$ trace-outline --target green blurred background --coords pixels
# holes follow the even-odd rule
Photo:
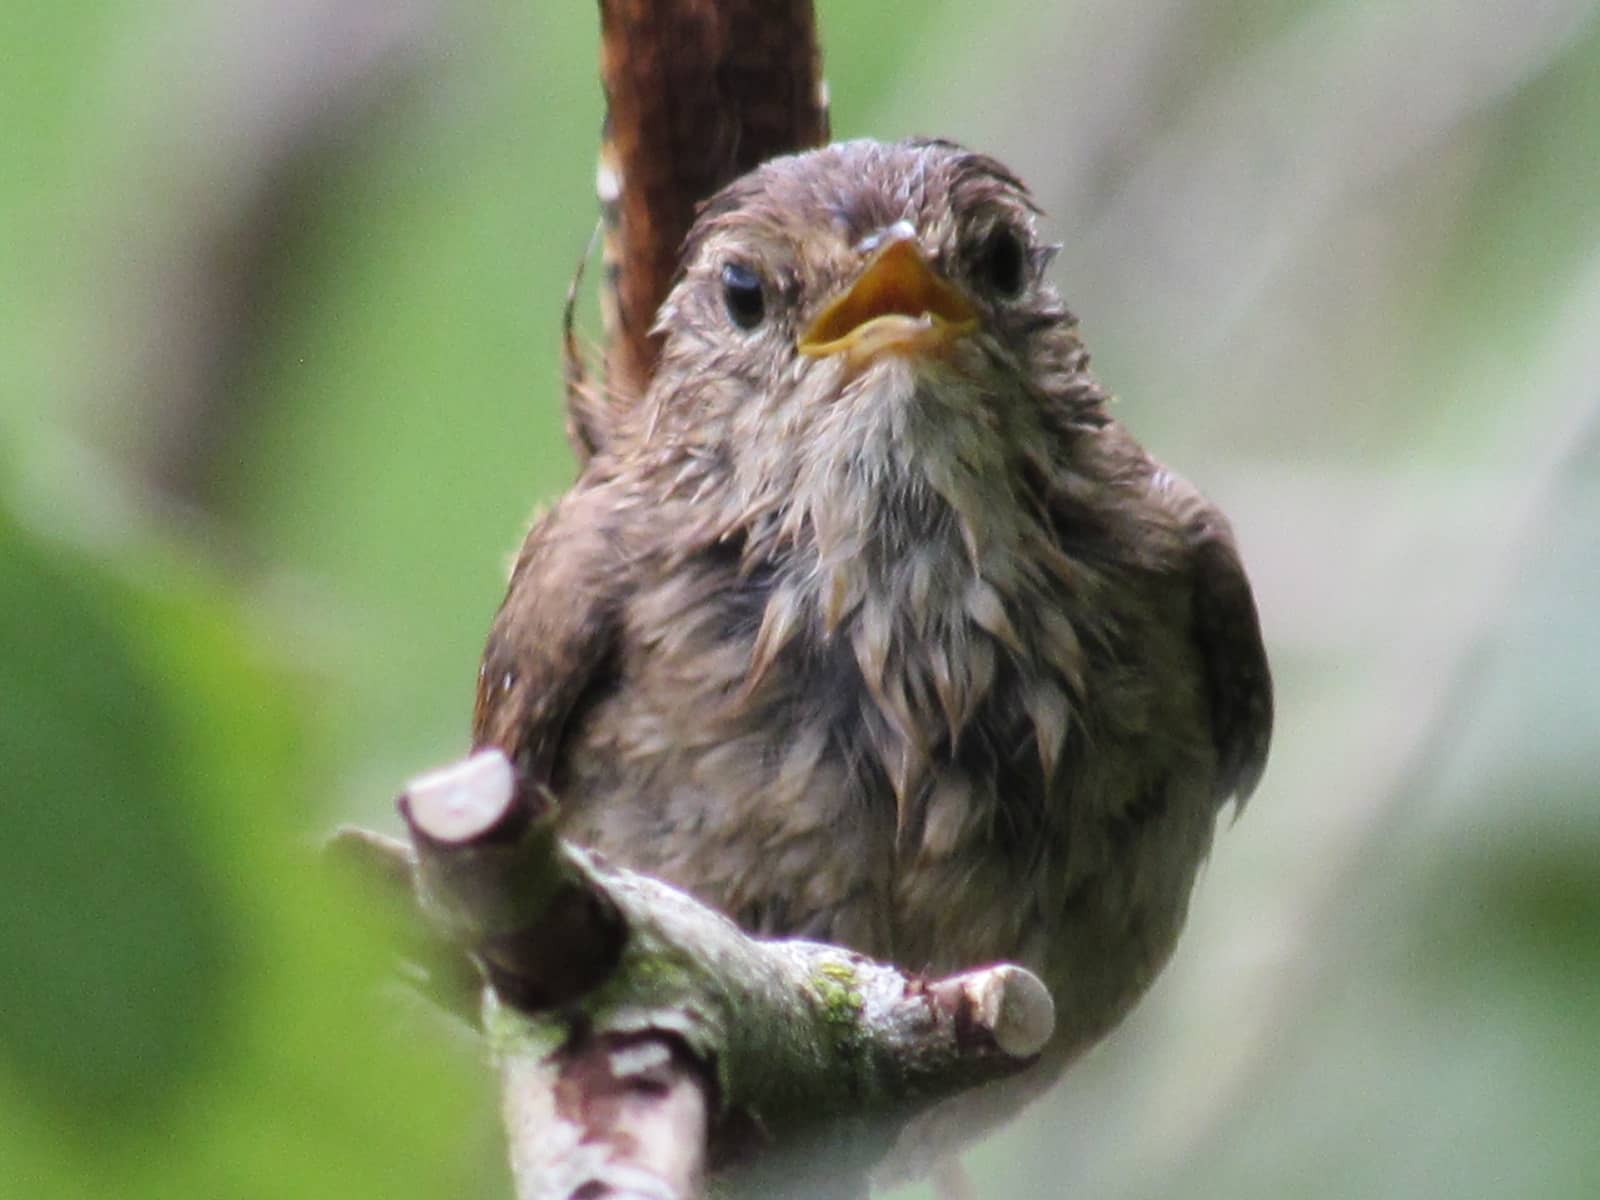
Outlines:
[[[527,514],[572,476],[560,429],[557,339],[562,293],[593,224],[592,165],[600,112],[592,6],[438,0],[110,0],[91,6],[15,0],[0,9],[0,1132],[0,1196],[505,1196],[479,1052],[379,994],[390,971],[360,904],[310,864],[312,837],[344,819],[393,826],[389,800],[407,776],[463,750],[478,650]],[[838,136],[941,133],[997,153],[1032,183],[1064,248],[1055,272],[1134,431],[1232,513],[1258,589],[1280,689],[1280,729],[1262,791],[1219,841],[1177,958],[1146,1004],[1047,1101],[968,1160],[984,1194],[1023,1197],[1583,1197],[1600,1193],[1600,402],[1600,22],[1580,0],[1229,0],[885,5],[819,4]]]

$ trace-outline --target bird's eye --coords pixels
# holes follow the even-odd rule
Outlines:
[[[761,323],[765,315],[765,297],[761,278],[753,269],[743,263],[731,262],[724,265],[721,272],[721,280],[724,304],[731,320],[741,330],[752,330]]]
[[[981,279],[998,294],[1005,297],[1015,297],[1022,291],[1026,273],[1026,253],[1019,235],[1012,229],[1003,226],[994,230],[983,245],[978,264],[978,269]]]

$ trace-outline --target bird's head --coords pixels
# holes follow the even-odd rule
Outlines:
[[[770,161],[707,201],[686,241],[682,270],[658,317],[663,354],[646,405],[650,439],[691,446],[726,463],[733,489],[753,511],[769,496],[806,509],[859,485],[875,493],[904,486],[943,493],[952,472],[1004,473],[1016,449],[1041,436],[1041,408],[1096,399],[1071,319],[1043,272],[1055,249],[1038,238],[1035,207],[1020,181],[996,160],[941,141],[851,142]]]

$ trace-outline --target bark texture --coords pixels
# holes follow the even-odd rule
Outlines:
[[[483,1024],[503,1079],[504,1112],[519,1200],[591,1200],[603,1196],[694,1197],[710,1172],[731,1171],[749,1190],[855,1194],[903,1121],[936,1100],[1028,1067],[1054,1028],[1051,998],[1037,978],[1018,967],[997,966],[930,981],[834,947],[809,942],[757,940],[678,890],[644,876],[608,868],[552,835],[548,799],[518,794],[508,761],[496,750],[415,781],[399,802],[410,832],[410,846],[349,830],[335,840],[344,857],[369,863],[373,880],[411,888],[434,929],[482,972]],[[780,1164],[785,1187],[772,1184],[773,1163]]]

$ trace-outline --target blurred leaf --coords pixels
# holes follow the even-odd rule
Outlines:
[[[305,785],[294,687],[271,664],[228,599],[158,548],[146,547],[135,574],[73,546],[32,535],[0,512],[0,748],[8,783],[0,872],[8,891],[7,917],[0,929],[0,1124],[17,1143],[0,1156],[0,1196],[435,1196],[460,1190],[467,1067],[436,1040],[397,1030],[395,1010],[377,989],[391,968],[362,901],[324,878],[301,828]]]
[[[1466,195],[1460,228],[1438,281],[1438,294],[1449,302],[1432,306],[1438,354],[1460,354],[1463,347],[1488,358],[1537,336],[1550,314],[1540,298],[1561,296],[1588,263],[1600,214],[1600,194],[1592,171],[1574,168],[1600,160],[1600,23],[1591,20],[1583,35],[1567,46],[1551,67],[1490,115],[1483,150]],[[1492,329],[1496,335],[1479,345],[1475,332]]]
[[[0,872],[14,900],[0,929],[0,1012],[0,1058],[28,1093],[82,1133],[125,1112],[138,1124],[163,1118],[181,1085],[214,1059],[237,950],[218,879],[183,815],[184,796],[173,787],[179,740],[159,683],[137,659],[125,631],[128,596],[103,575],[75,572],[0,516],[0,751],[10,800],[0,847]]]

